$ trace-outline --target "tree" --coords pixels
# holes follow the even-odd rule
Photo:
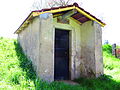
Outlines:
[[[52,2],[48,3],[50,7],[59,6],[66,6],[72,2],[74,0],[49,0]]]
[[[35,0],[31,8],[31,10],[39,10],[45,8],[49,8],[59,6],[66,6],[72,3],[74,0]]]
[[[32,3],[31,11],[35,10],[39,10],[42,9],[42,2],[43,4],[42,0],[35,0],[33,4]]]

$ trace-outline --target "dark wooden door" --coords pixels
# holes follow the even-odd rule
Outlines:
[[[69,78],[69,31],[56,29],[55,32],[55,56],[54,71],[54,76],[55,80],[68,80]]]

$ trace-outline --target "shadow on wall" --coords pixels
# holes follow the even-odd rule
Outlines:
[[[16,53],[17,56],[20,64],[20,66],[22,69],[22,70],[26,72],[26,79],[30,80],[28,79],[32,80],[35,80],[36,78],[36,74],[33,68],[32,63],[28,58],[27,60],[27,57],[24,53],[19,43],[18,42],[14,42]]]
[[[79,86],[75,87],[77,86],[71,86],[67,84],[65,84],[61,82],[55,82],[57,81],[50,83],[48,83],[42,80],[41,80],[38,78],[37,77],[36,73],[33,68],[32,63],[29,59],[28,60],[22,49],[20,45],[16,40],[14,43],[17,56],[18,59],[20,64],[20,69],[21,67],[23,71],[26,72],[25,78],[26,80],[24,84],[28,82],[29,80],[34,82],[34,86],[32,86],[26,85],[29,87],[23,86],[21,87],[26,87],[27,88],[31,87],[31,89],[29,90],[35,90],[33,89],[38,90],[64,90],[66,88],[67,89],[71,88],[71,90],[74,90],[74,88],[83,88]]]
[[[24,75],[25,79],[25,83],[23,84],[26,84],[30,82],[31,81],[35,82],[34,83],[34,86],[27,85],[27,87],[25,86],[21,86],[24,87],[28,88],[31,87],[31,89],[32,89],[35,90],[33,89],[38,90],[45,90],[44,87],[45,83],[46,84],[48,83],[44,82],[38,78],[37,77],[36,72],[34,70],[31,60],[30,61],[24,53],[20,45],[16,40],[14,43],[17,57],[19,61],[20,69],[21,67],[24,73],[25,71],[26,75]]]

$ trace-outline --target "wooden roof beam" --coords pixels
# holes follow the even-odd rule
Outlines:
[[[74,10],[69,11],[63,15],[62,14],[62,19],[66,19],[70,17],[74,14],[77,13],[77,10],[73,9]]]

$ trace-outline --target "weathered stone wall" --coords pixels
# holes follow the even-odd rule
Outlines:
[[[32,62],[37,73],[37,74],[40,78],[50,82],[53,81],[54,81],[54,44],[53,46],[54,37],[53,39],[54,33],[53,23],[53,19],[52,14],[41,14],[40,16],[35,18],[21,33],[19,33],[18,37],[18,41],[19,41],[22,48],[24,52],[31,61],[32,59]]]
[[[70,55],[71,59],[71,66],[72,64],[71,69],[71,79],[75,79],[80,77],[80,67],[81,59],[80,61],[81,53],[81,45],[80,47],[81,43],[81,29],[80,24],[71,19],[70,20],[70,24],[72,28],[72,33],[71,37],[72,35],[71,42],[71,57]],[[73,73],[74,71],[74,75]]]
[[[102,35],[100,26],[96,23],[91,21],[89,21],[87,22],[83,24],[82,23],[81,30],[81,54],[82,52],[81,57],[80,70],[81,76],[86,77],[97,77],[102,74],[103,74],[103,67],[102,50],[101,45],[102,47],[102,37],[101,37]]]
[[[95,30],[94,29],[91,21],[89,21],[87,22],[83,24],[82,23],[81,30],[81,54],[82,52],[81,57],[80,70],[81,76],[87,76],[87,77],[95,75],[95,43],[94,45],[95,41]]]
[[[47,14],[42,14],[39,16],[40,20],[40,44],[39,48],[40,54],[39,59],[40,57],[40,62],[37,64],[40,66],[39,69],[39,73],[38,73],[41,79],[43,79],[50,82],[53,81],[54,81],[54,41],[53,43],[54,39],[54,31],[53,22],[53,18],[52,14],[46,13]]]
[[[96,77],[98,77],[104,73],[103,70],[104,72],[103,67],[103,61],[102,48],[102,31],[101,27],[98,23],[94,22],[94,26],[93,24],[95,32],[95,63],[96,73]]]
[[[39,65],[37,65],[39,62],[39,36],[40,38],[39,31],[39,18],[37,17],[32,21],[34,22],[32,22],[27,26],[29,27],[26,27],[23,31],[18,34],[18,40],[24,52],[31,61],[32,59],[32,62],[36,71],[38,71],[38,67],[37,66]]]

